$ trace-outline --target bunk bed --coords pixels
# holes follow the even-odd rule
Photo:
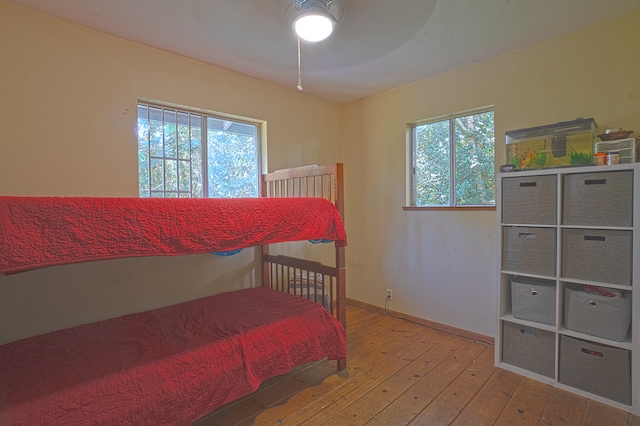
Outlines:
[[[253,246],[262,246],[262,287],[233,291],[146,312],[142,312],[57,331],[0,345],[0,424],[86,424],[187,425],[224,404],[253,392],[265,379],[289,372],[293,367],[326,358],[337,360],[338,371],[346,367],[345,233],[342,219],[344,210],[342,164],[305,166],[262,175],[262,195],[259,199],[227,200],[177,200],[65,197],[0,197],[0,273],[12,274],[55,265],[115,258],[218,252],[227,253]],[[330,266],[319,262],[270,253],[271,243],[304,241],[333,243],[336,263]]]

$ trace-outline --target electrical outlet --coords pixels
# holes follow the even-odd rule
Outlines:
[[[387,293],[387,299],[391,300],[392,298],[392,289],[386,289]]]

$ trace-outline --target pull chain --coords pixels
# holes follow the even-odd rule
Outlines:
[[[301,63],[300,56],[301,58],[300,51],[300,37],[298,37],[297,40],[297,65],[298,77],[298,81],[297,90],[302,91],[303,89],[301,81]]]

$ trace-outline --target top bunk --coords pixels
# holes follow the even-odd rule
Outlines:
[[[337,189],[342,179],[342,164],[335,164],[327,166],[305,166],[273,172],[262,176],[262,198],[196,199],[65,197],[30,197],[0,196],[0,273],[11,274],[49,266],[90,261],[130,257],[196,254],[215,252],[228,252],[249,247],[292,241],[334,241],[337,248],[346,245],[346,235],[342,218],[343,208],[342,196]]]

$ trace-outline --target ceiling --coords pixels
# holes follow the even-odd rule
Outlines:
[[[338,17],[338,26],[330,39],[317,43],[301,42],[302,85],[305,92],[344,103],[530,45],[584,26],[640,8],[640,0],[335,0],[332,10]],[[107,33],[295,89],[297,84],[297,40],[291,27],[294,0],[7,0],[12,3]]]

